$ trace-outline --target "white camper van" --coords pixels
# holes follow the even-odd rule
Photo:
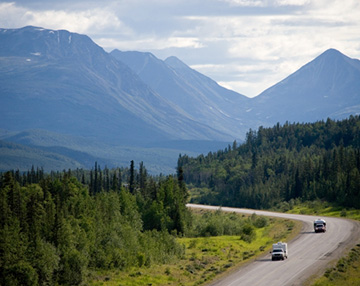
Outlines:
[[[272,257],[272,261],[277,260],[283,260],[286,258],[288,258],[288,248],[287,243],[279,242],[274,244],[273,243],[272,253],[271,251]]]

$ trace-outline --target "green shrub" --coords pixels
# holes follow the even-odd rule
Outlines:
[[[4,276],[2,279],[3,283],[1,283],[1,285],[22,286],[34,286],[38,285],[38,278],[37,274],[35,270],[28,262],[24,261],[19,261],[19,262],[10,266],[5,266],[4,272]]]
[[[267,217],[263,216],[259,216],[255,221],[254,223],[253,223],[255,227],[260,228],[261,228],[265,227],[269,225],[269,219]]]
[[[242,229],[242,233],[240,237],[240,239],[244,241],[249,243],[253,241],[256,237],[256,233],[253,225],[249,224],[245,224]]]

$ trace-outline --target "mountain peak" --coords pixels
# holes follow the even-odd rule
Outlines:
[[[321,54],[323,55],[343,55],[341,52],[336,49],[332,48],[330,48],[328,49]]]
[[[53,30],[40,27],[31,26],[27,26],[19,29],[1,29],[0,33],[3,40],[0,49],[0,56],[19,56],[23,57],[48,59],[69,58],[75,59],[86,54],[89,59],[91,54],[95,52],[104,54],[104,50],[93,42],[88,36],[70,32],[65,30]]]
[[[183,68],[189,69],[189,68],[186,64],[176,57],[174,56],[169,56],[165,61],[165,63],[171,67],[175,68],[176,69],[185,69]]]
[[[11,29],[5,28],[0,28],[0,31],[3,33],[12,32],[16,32],[33,31],[41,31],[46,30],[50,31],[50,30],[42,28],[42,27],[33,26],[29,25],[30,26],[25,26],[21,28],[17,29],[9,28]]]
[[[337,59],[350,59],[345,55],[343,54],[339,51],[335,49],[331,48],[325,51],[317,57],[314,60],[314,61],[319,60],[324,60],[330,62]]]
[[[330,117],[339,119],[358,112],[359,108],[360,90],[360,61],[356,59],[352,59],[335,49],[328,49],[317,57],[280,82],[261,93],[255,100],[260,104],[257,113],[263,113],[263,116],[270,118],[270,114],[274,122],[297,121],[313,121]]]

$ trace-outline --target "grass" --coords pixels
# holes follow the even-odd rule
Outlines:
[[[349,253],[347,256],[340,259],[335,267],[327,269],[324,275],[313,283],[312,286],[355,286],[360,285],[360,244],[357,244]]]
[[[299,214],[303,214],[318,215],[336,217],[340,217],[352,219],[360,221],[360,209],[352,209],[354,208],[349,209],[342,207],[337,206],[329,203],[317,200],[315,201],[300,203],[295,204],[291,209],[287,211],[288,213]]]
[[[301,228],[301,223],[283,219],[279,219],[269,218],[269,224],[265,227],[256,229],[256,238],[249,243],[241,240],[239,236],[224,236],[189,238],[178,238],[177,241],[185,247],[185,254],[182,259],[166,265],[155,265],[145,268],[134,268],[123,271],[114,270],[92,273],[86,284],[96,286],[126,286],[149,285],[154,286],[169,285],[188,286],[203,285],[210,281],[247,262],[264,253],[268,253],[272,243],[282,240],[286,241],[298,233]]]

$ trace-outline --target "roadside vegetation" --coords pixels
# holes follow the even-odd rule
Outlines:
[[[323,277],[319,278],[311,286],[351,286],[360,285],[360,244],[357,244],[356,247],[352,248],[348,255],[342,258],[337,262],[336,266],[331,268],[327,269]]]
[[[219,211],[214,212],[197,210],[193,212],[193,219],[194,223],[188,237],[177,237],[177,241],[185,250],[181,259],[161,265],[154,265],[140,269],[134,268],[123,271],[102,271],[93,273],[89,281],[90,285],[98,286],[102,285],[111,286],[150,285],[154,286],[167,285],[191,286],[204,284],[247,262],[260,256],[264,259],[270,259],[270,255],[265,255],[270,251],[272,243],[290,239],[300,231],[301,224],[290,220],[269,218],[255,215],[248,216],[232,213],[226,213]]]
[[[352,219],[360,221],[360,209],[344,207],[345,206],[340,206],[334,203],[330,203],[326,201],[317,200],[301,202],[298,198],[297,200],[292,200],[289,202],[283,202],[277,205],[277,206],[274,210],[296,214],[304,214],[324,216],[340,217],[345,218]]]

